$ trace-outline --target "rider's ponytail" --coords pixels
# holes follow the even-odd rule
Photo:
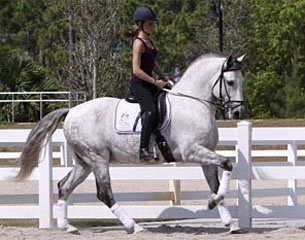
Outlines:
[[[123,30],[121,34],[123,37],[128,38],[135,38],[138,34],[142,28],[142,27],[144,23],[143,21],[138,21],[137,23],[136,21],[137,28],[134,30],[133,31],[129,30]]]
[[[121,35],[126,38],[133,38],[137,36],[139,32],[139,29],[137,29],[133,31],[127,30],[122,31],[122,34]]]

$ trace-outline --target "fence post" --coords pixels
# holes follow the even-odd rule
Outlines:
[[[288,179],[287,182],[287,187],[291,190],[291,194],[288,197],[287,202],[288,206],[293,206],[297,205],[297,193],[296,195],[297,187],[297,180],[293,179]],[[292,166],[296,166],[297,158],[297,145],[296,141],[290,141],[292,142],[287,145],[288,155],[288,162],[291,163]]]
[[[238,177],[238,223],[240,228],[251,228],[252,224],[252,209],[251,182],[252,166],[251,162],[251,158],[252,126],[250,122],[243,121],[237,124],[239,129],[237,129],[238,133],[237,147]]]
[[[170,200],[170,205],[180,205],[181,201],[180,198],[181,188],[181,184],[180,180],[170,180],[169,183],[169,191],[173,193],[173,197],[171,201]],[[177,164],[175,163],[173,163],[173,167],[177,168]]]
[[[43,98],[42,100],[43,96],[42,98],[42,93],[39,93],[40,107],[40,121],[43,117]]]
[[[53,204],[53,200],[52,177],[52,163],[51,165],[52,157],[52,149],[50,144],[51,140],[44,144],[44,148],[41,150],[39,160],[39,228],[51,228],[52,224],[53,210],[52,211]]]
[[[14,105],[14,101],[15,97],[14,99],[14,93],[12,93],[12,109],[11,107],[12,113],[12,121],[14,124],[15,120],[15,114]]]

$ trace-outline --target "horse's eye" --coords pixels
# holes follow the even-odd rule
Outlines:
[[[229,86],[233,86],[234,85],[234,81],[227,81],[227,83]]]

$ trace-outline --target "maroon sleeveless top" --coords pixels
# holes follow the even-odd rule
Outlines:
[[[141,59],[141,66],[140,66],[143,71],[150,76],[152,76],[153,69],[154,67],[155,59],[157,55],[157,51],[155,47],[154,48],[154,49],[149,48],[141,38],[137,37],[136,39],[139,39],[143,44],[145,48],[145,50],[143,54],[142,52]],[[142,83],[142,81],[146,81],[137,77],[136,75],[132,74],[131,83]],[[153,43],[152,44],[154,47]]]

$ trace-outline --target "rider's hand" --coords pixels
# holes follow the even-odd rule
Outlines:
[[[167,82],[163,80],[159,79],[160,80],[156,80],[155,85],[159,87],[160,88],[164,88],[167,84]]]
[[[167,82],[166,86],[164,87],[170,90],[173,88],[174,84],[174,82],[170,79],[168,79]]]

